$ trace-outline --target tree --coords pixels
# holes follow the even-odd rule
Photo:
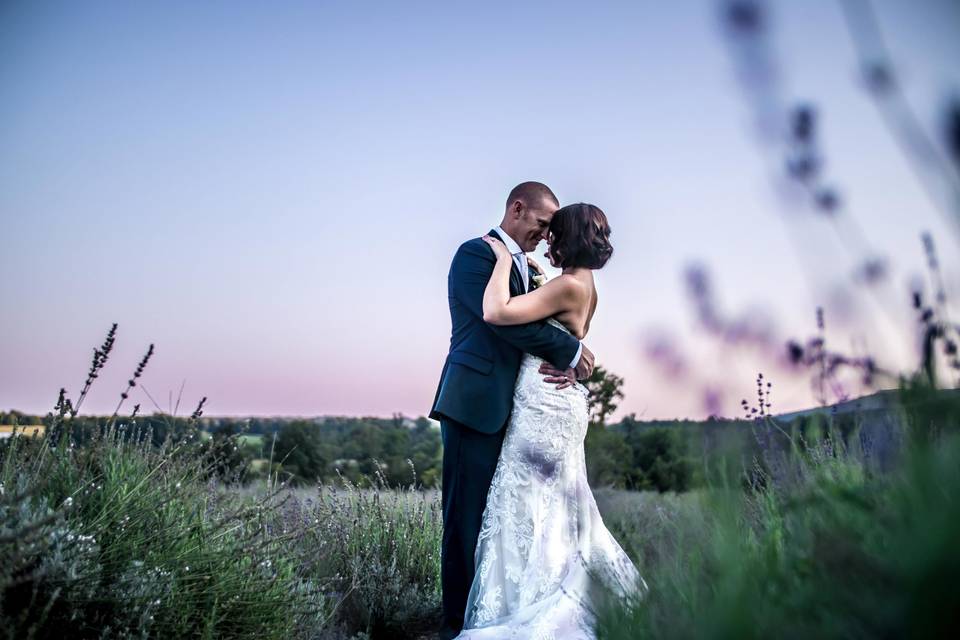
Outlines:
[[[283,469],[293,474],[295,482],[313,481],[324,476],[330,461],[327,450],[322,441],[322,434],[318,427],[306,421],[298,420],[287,424],[279,431],[275,446],[275,459],[282,462]]]
[[[625,486],[632,458],[632,452],[625,440],[622,433],[605,429],[607,419],[617,409],[618,403],[624,396],[622,389],[624,379],[597,365],[585,384],[590,392],[588,403],[590,418],[590,425],[585,442],[585,449],[589,482],[596,486],[601,485],[621,488]]]
[[[590,392],[589,400],[590,420],[591,426],[596,425],[602,426],[606,424],[606,419],[618,408],[618,402],[624,398],[622,390],[624,379],[608,371],[601,366],[596,366],[592,374],[587,380],[585,385]]]
[[[622,432],[613,429],[593,428],[588,430],[585,440],[585,454],[587,465],[587,472],[589,484],[594,487],[602,486],[625,489],[634,455]]]
[[[686,447],[685,434],[676,429],[637,426],[627,431],[626,440],[633,453],[633,461],[627,488],[638,490],[654,489],[660,492],[672,490],[680,492],[689,489],[691,474],[691,469],[686,457]]]

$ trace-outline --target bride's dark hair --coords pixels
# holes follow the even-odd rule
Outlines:
[[[613,254],[613,248],[609,240],[611,231],[606,217],[602,210],[592,204],[578,203],[566,206],[556,211],[549,226],[550,244],[550,252],[554,261],[560,268],[573,267],[583,267],[591,269],[601,269]]]

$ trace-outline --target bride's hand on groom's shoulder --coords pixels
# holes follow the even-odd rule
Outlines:
[[[489,245],[490,245],[498,259],[512,259],[510,252],[502,241],[490,235],[484,235],[481,239]]]

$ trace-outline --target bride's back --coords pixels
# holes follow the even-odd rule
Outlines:
[[[582,340],[588,332],[597,304],[597,294],[592,271],[603,267],[614,252],[609,240],[611,231],[604,212],[594,205],[579,203],[566,206],[556,211],[551,220],[548,235],[549,249],[547,255],[550,259],[552,266],[562,268],[564,272],[560,277],[570,279],[578,285],[573,288],[580,293],[567,310],[559,313],[554,317],[570,330],[571,334]]]
[[[591,321],[597,306],[598,298],[592,271],[585,269],[575,269],[559,276],[574,279],[578,284],[577,289],[580,293],[577,300],[573,302],[570,309],[559,313],[554,317],[562,324],[579,340],[583,340],[589,330]]]

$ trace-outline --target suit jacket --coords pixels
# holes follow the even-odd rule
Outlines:
[[[580,344],[576,338],[542,320],[521,325],[495,326],[482,321],[482,304],[483,294],[496,262],[494,251],[480,237],[463,242],[454,256],[448,276],[448,300],[452,325],[450,347],[441,375],[434,401],[429,416],[437,420],[449,418],[483,433],[495,433],[504,427],[511,412],[514,388],[522,355],[526,352],[540,357],[561,369],[566,369],[576,354]],[[511,270],[510,283],[511,297],[524,292],[519,270],[514,262]],[[494,229],[490,235],[500,236]]]

